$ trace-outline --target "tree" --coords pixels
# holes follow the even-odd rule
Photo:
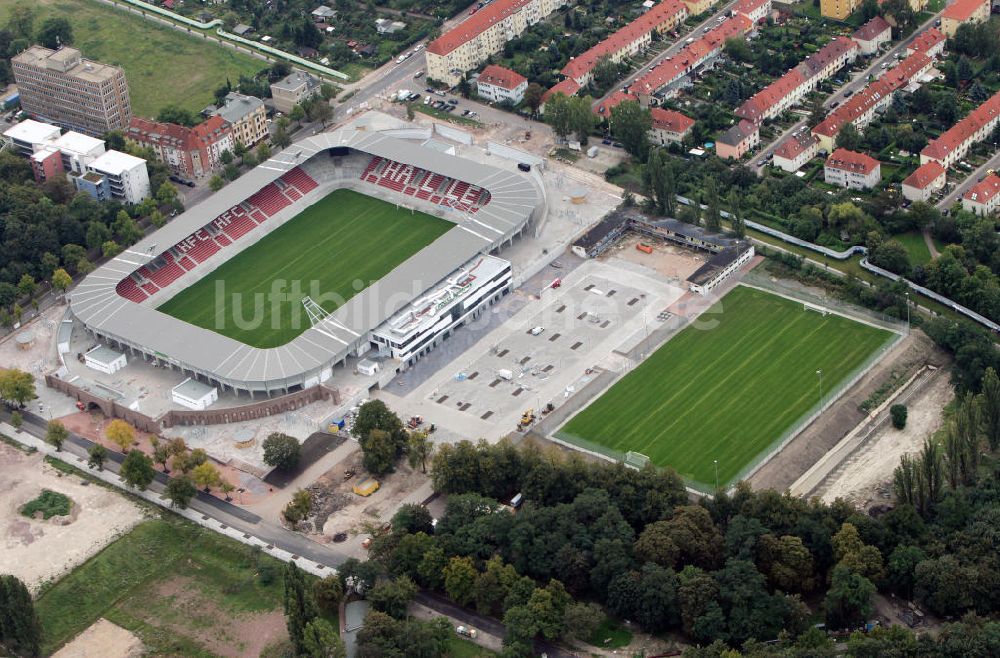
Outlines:
[[[105,431],[105,437],[119,448],[120,452],[124,453],[132,446],[135,439],[135,433],[133,427],[125,421],[121,419],[114,419],[109,424]]]
[[[881,554],[875,546],[867,545],[863,542],[855,525],[844,522],[840,529],[832,538],[834,557],[837,561],[837,565],[847,567],[851,572],[860,574],[869,579],[877,581],[883,577],[883,562]]]
[[[224,496],[225,502],[229,502],[233,499],[230,494],[235,490],[236,490],[236,486],[229,481],[220,478],[219,485],[218,485]]]
[[[14,428],[16,432],[20,432],[21,428],[23,424],[23,417],[20,412],[15,410],[11,413],[11,417],[10,424]]]
[[[62,46],[66,46],[73,43],[73,33],[71,25],[66,18],[58,17],[52,17],[43,21],[39,29],[37,36],[37,41],[47,48],[56,49]]]
[[[620,76],[619,66],[611,60],[609,56],[604,56],[597,61],[592,70],[592,77],[597,90],[601,93],[611,88],[617,81]]]
[[[409,121],[413,121],[415,117],[414,104],[412,103],[406,103],[406,119]]]
[[[986,370],[982,379],[981,390],[979,397],[979,403],[983,424],[983,430],[991,451],[997,450],[1000,446],[1000,380],[995,369],[991,367]]]
[[[47,443],[51,444],[55,447],[57,452],[61,450],[62,445],[68,437],[69,433],[63,423],[57,420],[50,420],[47,424],[45,439]]]
[[[294,469],[298,464],[300,456],[300,444],[297,439],[282,433],[275,432],[269,435],[263,442],[263,459],[266,464],[276,469],[288,471]]]
[[[433,531],[433,520],[429,511],[424,505],[409,503],[401,506],[393,516],[391,522],[392,532],[398,534],[415,534],[421,532],[430,535]]]
[[[53,272],[51,280],[53,286],[60,294],[64,294],[72,282],[72,279],[66,271],[62,268],[58,268]]]
[[[38,620],[31,595],[25,584],[14,575],[4,574],[0,576],[0,646],[15,655],[36,656],[40,654],[41,626]]]
[[[293,562],[286,565],[284,580],[284,609],[289,636],[297,654],[306,653],[307,649],[305,640],[306,628],[310,623],[317,618],[317,609],[311,593],[306,587],[303,573]]]
[[[37,289],[37,285],[34,278],[29,274],[25,272],[20,279],[17,288],[19,294],[23,297],[32,297]]]
[[[289,118],[297,123],[302,121],[305,117],[305,111],[300,104],[294,105],[289,113]]]
[[[393,434],[405,435],[402,422],[397,415],[388,408],[382,400],[372,400],[361,405],[351,431],[352,435],[359,441],[365,437],[373,430],[381,430]]]
[[[29,373],[15,368],[0,369],[0,399],[15,404],[19,407],[23,407],[29,401],[37,398],[33,376]]]
[[[103,463],[106,461],[108,452],[104,446],[98,443],[94,443],[88,451],[88,467],[95,468],[100,471],[103,470]]]
[[[315,601],[320,608],[327,611],[336,611],[344,594],[344,585],[339,575],[332,574],[315,581],[313,587],[313,593]]]
[[[893,426],[897,429],[903,429],[906,424],[908,412],[906,406],[901,404],[895,404],[890,407],[890,413]]]
[[[193,127],[198,123],[196,115],[189,110],[181,108],[174,104],[169,104],[160,109],[157,115],[156,120],[160,122],[177,124],[188,127]]]
[[[172,447],[170,443],[161,442],[156,444],[153,449],[153,453],[152,457],[154,462],[160,464],[164,473],[169,473],[167,466],[169,460],[173,454]]]
[[[563,638],[569,641],[574,639],[587,640],[595,633],[605,617],[603,612],[598,604],[591,602],[587,603],[575,602],[567,606],[563,622]]]
[[[333,109],[329,102],[325,101],[316,101],[309,105],[308,118],[314,122],[320,122],[324,127],[333,117]]]
[[[426,433],[422,432],[411,432],[408,442],[408,460],[411,468],[415,468],[419,464],[423,473],[427,473],[426,463],[433,453],[434,445],[429,439]]]
[[[705,215],[705,223],[707,230],[718,233],[721,229],[721,204],[718,189],[718,185],[714,177],[708,177],[703,181],[704,189],[703,196],[707,207]]]
[[[170,479],[165,489],[165,497],[170,500],[170,506],[182,509],[186,509],[189,503],[197,494],[197,488],[191,478],[183,474]]]
[[[287,131],[283,126],[279,126],[272,137],[272,143],[279,148],[285,148],[290,145],[292,140]]]
[[[861,141],[861,136],[857,129],[853,123],[845,123],[836,136],[836,147],[843,148],[850,150],[856,150],[860,147]]]
[[[216,192],[220,190],[225,186],[226,182],[220,175],[216,174],[211,177],[209,181],[209,186],[212,191]]]
[[[396,447],[389,433],[381,430],[373,430],[360,442],[363,453],[363,467],[373,475],[380,476],[394,470],[397,456]]]
[[[206,461],[193,469],[191,473],[191,479],[194,484],[208,493],[211,487],[216,485],[222,480],[217,467]]]
[[[302,641],[305,657],[310,658],[346,658],[346,650],[343,642],[331,625],[325,619],[317,618],[309,622],[304,628]]]
[[[7,24],[7,29],[15,36],[21,39],[27,40],[31,40],[34,30],[34,21],[36,17],[36,8],[26,3],[17,3],[11,9]]]
[[[282,513],[285,519],[294,526],[300,521],[305,519],[309,514],[312,508],[312,497],[309,491],[300,489],[293,495],[292,500],[287,504]]]
[[[152,223],[155,228],[162,228],[167,222],[166,216],[157,209],[154,209],[149,215],[150,222]]]
[[[533,114],[537,113],[542,103],[542,98],[546,90],[540,85],[536,83],[529,83],[524,93],[523,100],[524,105],[531,110]]]
[[[829,627],[837,629],[855,627],[864,622],[869,616],[873,610],[872,599],[875,592],[875,586],[863,575],[853,572],[845,566],[837,565],[832,572],[830,587],[825,598],[826,623]]]
[[[120,253],[121,247],[113,240],[108,240],[102,243],[101,248],[102,256],[105,258],[110,258]]]
[[[417,591],[417,586],[412,579],[405,575],[392,580],[387,579],[379,582],[368,592],[367,599],[374,609],[385,613],[397,619],[404,619],[407,614],[407,606]]]
[[[133,449],[126,456],[122,464],[120,471],[120,475],[127,485],[133,487],[143,490],[155,479],[155,471],[151,459],[138,449]]]
[[[640,161],[646,161],[650,148],[648,135],[652,125],[651,111],[641,107],[637,101],[625,101],[612,108],[610,116],[610,130],[617,140],[621,142],[626,151]]]
[[[471,559],[467,557],[452,557],[443,571],[445,590],[449,598],[462,606],[468,605],[472,600],[475,583],[478,575]]]

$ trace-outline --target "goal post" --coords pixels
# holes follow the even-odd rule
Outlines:
[[[825,318],[829,312],[827,309],[817,305],[812,304],[808,302],[803,302],[803,311],[813,311],[819,313]]]
[[[625,455],[623,463],[627,466],[640,470],[646,466],[650,461],[649,457],[641,453],[633,451],[627,451]]]

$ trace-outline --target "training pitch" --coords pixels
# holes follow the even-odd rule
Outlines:
[[[183,290],[158,308],[162,312],[195,325],[212,330],[257,348],[271,348],[285,344],[310,327],[310,323],[301,303],[302,298],[309,294],[328,312],[334,312],[337,302],[317,298],[317,293],[333,297],[342,303],[388,273],[453,227],[453,223],[345,189],[337,189],[223,264],[209,275]],[[273,303],[269,296],[274,281],[285,281],[283,301]],[[217,300],[217,282],[224,283],[224,298]],[[241,318],[240,327],[233,318]]]
[[[693,486],[706,489],[714,488],[716,459],[719,485],[724,486],[754,462],[819,402],[821,369],[823,395],[830,396],[867,358],[890,344],[895,334],[834,314],[805,310],[802,303],[740,285],[699,318],[695,325],[687,327],[565,425],[555,436],[569,442],[597,444],[620,452],[633,451],[647,455],[653,464],[672,467]]]

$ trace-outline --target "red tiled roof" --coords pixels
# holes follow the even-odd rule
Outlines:
[[[581,86],[572,79],[568,78],[553,86],[543,94],[543,102],[547,101],[550,98],[557,93],[561,93],[567,96],[574,96],[581,87]]]
[[[975,11],[988,2],[988,0],[955,0],[957,1],[945,8],[941,17],[959,21],[964,21],[970,18]]]
[[[956,149],[968,139],[977,131],[1000,114],[1000,92],[998,92],[936,139],[931,141],[921,152],[921,156],[943,161],[947,155]]]
[[[515,89],[527,80],[524,76],[510,69],[496,65],[488,65],[481,73],[479,79],[479,83],[484,83],[500,87],[509,90]]]
[[[824,166],[827,167],[866,174],[870,173],[880,166],[879,161],[865,154],[852,151],[842,148],[838,148],[830,155]]]
[[[759,123],[767,110],[777,104],[806,81],[799,67],[795,67],[776,80],[746,101],[735,111],[736,116]]]
[[[226,121],[219,115],[213,115],[200,124],[191,129],[193,136],[204,143],[213,143],[228,132],[228,126]]]
[[[659,129],[680,134],[686,133],[694,124],[695,120],[679,112],[660,108],[652,108],[651,111],[653,126],[654,129]]]
[[[754,26],[745,15],[740,14],[728,19],[696,41],[682,49],[668,61],[663,61],[659,66],[643,75],[633,83],[632,90],[638,92],[653,93],[684,75],[692,68],[712,54],[721,50],[726,40],[732,37],[746,35]]]
[[[937,27],[931,27],[917,35],[907,49],[916,52],[926,52],[941,42],[946,41],[946,37]]]
[[[564,75],[578,79],[590,72],[601,58],[614,54],[653,31],[660,24],[677,14],[687,14],[687,7],[679,0],[665,0],[660,3],[588,50],[571,60],[561,71]]]
[[[745,120],[741,120],[716,139],[719,142],[731,146],[737,146],[751,137],[754,133],[758,131],[758,126],[752,122]]]
[[[924,53],[914,53],[888,72],[856,94],[833,112],[828,115],[826,119],[813,129],[813,133],[833,137],[847,123],[855,121],[870,109],[897,90],[907,85],[915,75],[930,65],[931,59]]]
[[[602,102],[599,105],[593,112],[599,115],[609,117],[612,109],[619,104],[626,101],[637,101],[638,97],[633,94],[617,90]]]
[[[902,185],[923,190],[945,173],[944,169],[941,165],[934,161],[930,161],[919,167],[902,182]]]
[[[869,41],[873,39],[887,31],[891,31],[891,26],[885,19],[880,16],[875,16],[852,34],[852,39],[859,40]]]
[[[498,22],[516,13],[533,0],[496,0],[490,4],[469,17],[464,21],[430,43],[426,48],[427,52],[442,56],[447,55],[463,44],[481,34]]]
[[[192,136],[192,129],[176,124],[158,122],[138,117],[132,117],[129,128],[125,136],[138,142],[170,142],[178,148],[187,146]]]
[[[771,0],[739,0],[733,8],[735,12],[748,16],[763,5],[767,4]]]
[[[986,204],[1000,192],[1000,177],[995,174],[990,174],[982,181],[972,187],[963,195],[963,199],[982,204]]]
[[[792,160],[812,146],[816,144],[818,140],[808,131],[802,131],[801,133],[791,136],[781,143],[774,152],[774,156]]]
[[[825,68],[832,62],[844,55],[860,48],[854,40],[844,36],[838,36],[822,47],[819,51],[812,55],[807,57],[799,66],[808,68],[808,73],[804,73],[805,78],[811,78],[816,75]]]

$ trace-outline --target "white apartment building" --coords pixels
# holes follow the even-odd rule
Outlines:
[[[480,74],[477,80],[477,92],[480,97],[496,102],[509,102],[515,105],[522,101],[528,84],[527,78],[512,70],[496,65],[488,65]]]
[[[881,178],[879,161],[865,154],[838,148],[829,157],[824,166],[824,180],[829,184],[835,185],[849,189],[869,189],[878,184]]]
[[[150,185],[145,160],[128,154],[116,151],[109,151],[88,165],[85,174],[71,177],[78,189],[84,190],[100,199],[108,196],[128,204],[137,204],[150,195]]]

